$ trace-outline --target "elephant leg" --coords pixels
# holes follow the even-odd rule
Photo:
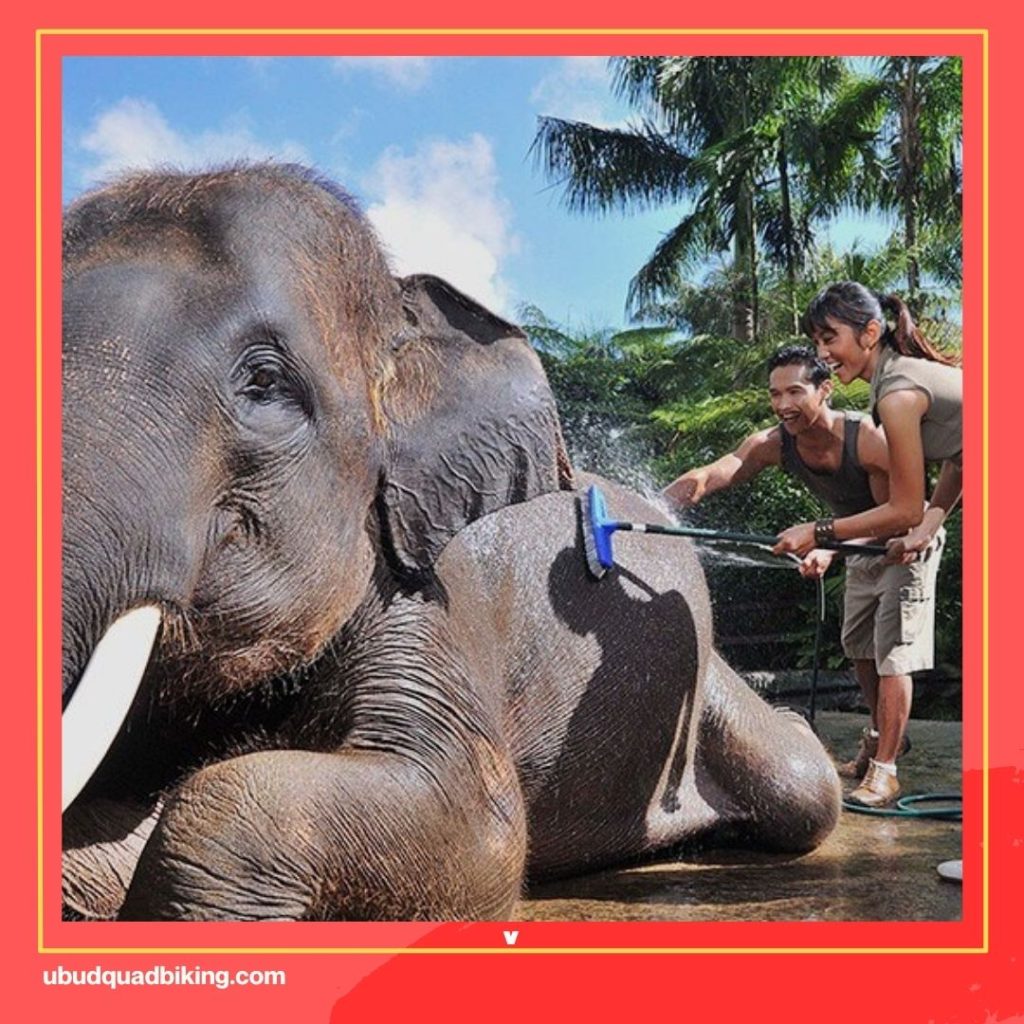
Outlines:
[[[449,766],[447,772],[427,771],[408,759],[381,752],[353,750],[327,754],[292,750],[255,753],[215,764],[198,772],[172,796],[142,856],[120,915],[122,919],[257,920],[485,919],[506,916],[518,895],[525,857],[525,819],[521,794],[507,758],[499,758],[490,748],[477,752],[477,771]]]
[[[97,798],[84,804],[75,803],[62,817],[62,903],[65,916],[77,919],[110,920],[115,918],[123,902],[139,858],[160,814],[160,805],[150,808],[137,804]]]
[[[721,807],[721,829],[759,847],[780,851],[805,852],[817,846],[835,827],[841,808],[841,785],[830,758],[808,724],[794,714],[775,710],[758,697],[716,653],[710,658],[698,747],[697,782],[718,796],[713,802]]]

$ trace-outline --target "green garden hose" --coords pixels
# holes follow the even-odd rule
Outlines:
[[[923,818],[960,821],[962,817],[962,796],[958,793],[936,793],[934,794],[917,794],[904,796],[897,799],[895,806],[886,808],[873,808],[844,801],[842,805],[845,810],[877,816],[913,818]],[[957,806],[924,807],[918,808],[914,804],[956,804]]]

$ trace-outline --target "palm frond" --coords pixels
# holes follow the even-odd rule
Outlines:
[[[632,310],[663,295],[678,289],[682,282],[682,275],[687,269],[692,268],[705,252],[723,249],[727,244],[727,236],[722,230],[711,195],[704,195],[698,203],[697,208],[665,235],[653,253],[630,282],[626,298],[627,310]]]
[[[538,131],[530,150],[536,162],[548,175],[563,185],[566,204],[571,210],[583,212],[644,209],[667,202],[677,202],[684,198],[690,186],[691,159],[674,148],[650,126],[642,126],[636,130],[602,129],[583,123],[542,116],[538,121]]]

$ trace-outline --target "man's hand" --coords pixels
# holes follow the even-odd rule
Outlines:
[[[800,573],[804,578],[816,579],[825,575],[835,557],[836,552],[819,549],[814,549],[802,559],[798,567]]]
[[[686,508],[696,505],[703,497],[706,489],[709,474],[706,468],[698,468],[681,475],[662,492],[668,500],[681,507]]]
[[[778,541],[772,550],[774,554],[792,553],[802,558],[807,555],[814,549],[815,541],[815,523],[803,523],[791,527],[779,534]]]

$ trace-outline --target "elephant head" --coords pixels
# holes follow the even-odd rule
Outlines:
[[[388,571],[409,587],[424,586],[442,549],[466,524],[495,510],[568,485],[570,473],[553,401],[537,359],[519,331],[436,277],[393,278],[374,234],[348,195],[300,167],[260,164],[201,174],[146,173],[125,178],[74,203],[66,213],[63,244],[63,675],[66,763],[88,746],[87,737],[69,735],[70,710],[107,702],[120,668],[104,669],[98,693],[75,690],[89,658],[107,634],[135,609],[151,608],[161,624],[147,679],[151,699],[182,706],[224,700],[311,664],[364,600],[374,571]],[[76,792],[95,765],[73,767]],[[112,638],[114,666],[124,662],[121,641]],[[95,731],[93,714],[85,713],[83,729]]]

